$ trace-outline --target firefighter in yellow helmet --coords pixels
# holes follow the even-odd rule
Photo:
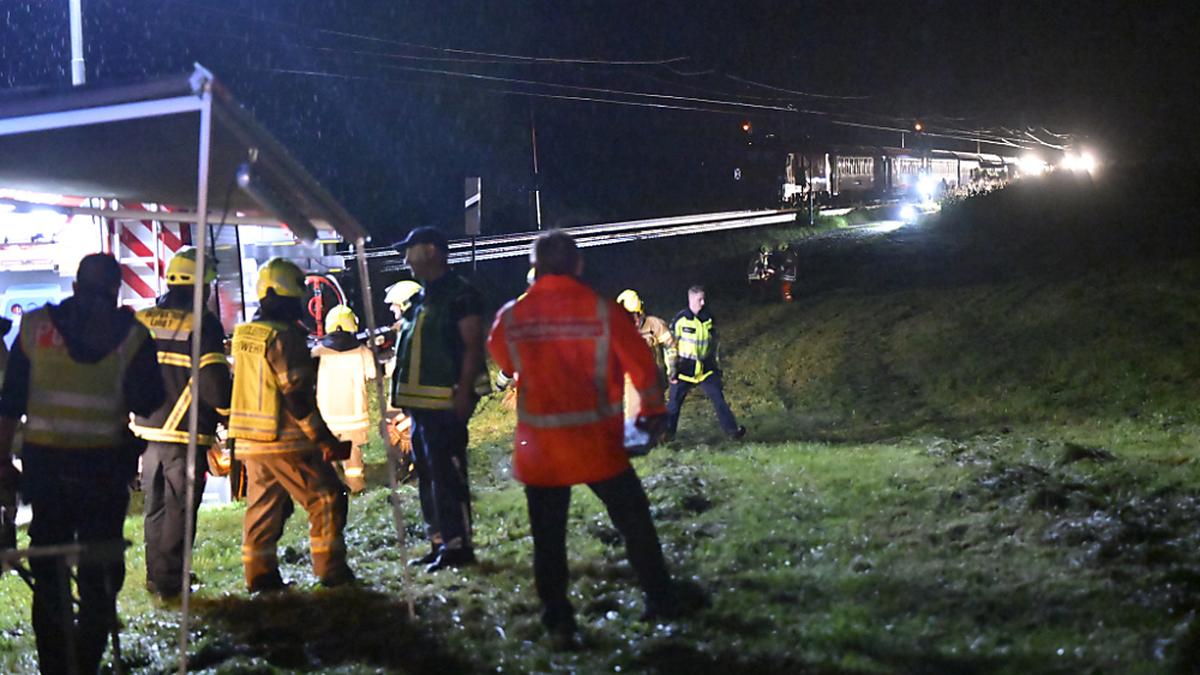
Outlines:
[[[128,430],[129,413],[148,415],[162,404],[165,394],[152,339],[130,310],[117,307],[122,270],[111,254],[90,254],[80,261],[72,297],[57,305],[48,305],[25,314],[11,353],[0,398],[0,485],[10,484],[18,475],[11,459],[13,437],[18,421],[24,416],[22,449],[23,495],[33,508],[28,534],[33,547],[121,542],[129,498],[129,484],[135,473],[140,444]],[[103,559],[79,563],[75,578],[79,612],[72,608],[69,577],[57,558],[39,557],[29,561],[34,578],[32,618],[41,673],[96,673],[110,633],[116,629],[116,600],[126,573],[122,554]]]
[[[346,483],[353,493],[361,492],[365,487],[362,447],[367,443],[370,428],[368,408],[367,381],[376,378],[375,358],[371,350],[357,338],[358,320],[353,311],[346,305],[336,305],[325,316],[325,334],[311,354],[318,360],[317,397],[318,408],[330,429],[338,438],[353,443],[350,458],[341,463]]]
[[[348,505],[346,490],[329,462],[349,458],[351,443],[335,438],[317,408],[315,391],[316,373],[300,320],[304,310],[304,273],[292,262],[274,257],[259,269],[257,286],[260,308],[253,321],[236,326],[233,339],[234,383],[229,425],[230,437],[236,439],[235,453],[247,469],[247,506],[244,520],[242,556],[246,583],[251,592],[278,590],[286,586],[279,574],[276,548],[294,499],[308,512],[312,567],[323,585],[336,586],[355,580],[347,562],[343,535]]]
[[[413,304],[413,300],[423,289],[418,282],[411,280],[401,280],[386,289],[385,301],[389,306],[397,323]]]
[[[193,315],[193,283],[198,272],[195,248],[178,252],[169,263],[166,276],[168,290],[153,307],[138,312],[137,318],[149,331],[156,344],[159,365],[167,391],[167,401],[150,415],[135,417],[130,429],[149,444],[142,460],[141,482],[144,498],[146,589],[164,599],[181,593],[186,518],[191,520],[193,542],[197,515],[205,484],[206,450],[215,443],[217,424],[228,418],[231,389],[230,371],[224,351],[222,326],[216,316],[206,310],[198,322]],[[188,431],[191,398],[192,342],[198,338],[201,344],[197,449],[194,478],[194,502],[186,504]],[[211,259],[203,267],[204,298],[207,302],[217,270]]]
[[[675,339],[667,323],[659,317],[646,314],[643,303],[638,293],[632,289],[626,289],[617,296],[616,301],[632,316],[634,324],[654,356],[659,372],[660,386],[665,389],[668,382],[674,378],[674,371],[677,353]],[[636,417],[640,404],[638,394],[630,379],[626,376],[624,401],[626,418]]]

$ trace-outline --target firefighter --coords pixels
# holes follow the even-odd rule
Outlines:
[[[759,249],[750,263],[747,273],[747,280],[751,287],[761,295],[767,291],[775,279],[776,275],[776,270],[773,264],[771,246],[764,244]]]
[[[798,267],[798,258],[795,250],[791,248],[787,242],[781,242],[776,247],[774,268],[779,272],[781,299],[786,302],[793,302],[793,288],[797,279]]]
[[[231,384],[228,363],[224,352],[222,327],[216,316],[205,310],[198,327],[193,317],[193,284],[197,271],[196,250],[189,248],[178,253],[171,259],[166,274],[168,290],[153,307],[138,312],[137,318],[149,331],[156,344],[160,368],[167,391],[167,401],[149,416],[137,416],[131,426],[135,435],[148,442],[143,456],[141,482],[144,498],[146,589],[160,598],[173,598],[181,593],[186,518],[191,520],[191,531],[194,542],[196,520],[205,485],[206,452],[216,441],[216,426],[228,418]],[[192,341],[198,334],[201,345],[199,396],[200,400],[192,504],[186,504],[188,431],[191,397]],[[206,303],[216,274],[215,264],[210,260],[203,265],[204,298]]]
[[[414,565],[425,565],[428,572],[470,564],[475,561],[471,537],[471,508],[467,469],[468,422],[479,396],[489,391],[484,360],[483,296],[448,266],[448,239],[437,227],[417,227],[395,246],[424,288],[402,321],[397,341],[390,405],[404,409],[412,419],[412,447],[416,462],[421,509],[431,547],[427,554],[409,562]]]
[[[318,407],[330,430],[339,438],[352,443],[351,457],[342,463],[343,475],[352,492],[357,493],[365,489],[364,468],[362,448],[367,442],[370,429],[367,390],[367,381],[376,378],[375,356],[357,337],[358,321],[353,311],[346,305],[336,305],[325,316],[326,334],[312,352],[314,358],[318,359],[317,398]]]
[[[327,426],[317,406],[315,393],[316,373],[300,321],[304,310],[304,273],[292,262],[275,257],[260,267],[256,290],[261,305],[253,321],[236,326],[233,339],[234,381],[228,435],[236,440],[235,453],[247,470],[247,502],[243,530],[242,558],[247,588],[253,593],[285,589],[278,567],[276,546],[295,499],[308,513],[312,566],[321,583],[328,587],[351,583],[355,578],[347,564],[343,534],[348,504],[346,489],[329,462],[349,458],[351,443],[338,440]]]
[[[745,436],[746,428],[738,424],[724,397],[721,371],[719,367],[717,334],[713,326],[713,319],[706,307],[706,294],[704,288],[697,285],[688,289],[688,307],[677,314],[671,324],[678,348],[676,376],[671,382],[668,400],[668,415],[667,438],[673,438],[677,429],[679,414],[686,396],[693,387],[700,387],[713,404],[722,431],[731,438],[739,439]]]
[[[631,315],[640,335],[650,349],[658,368],[660,386],[665,388],[670,380],[674,379],[675,360],[677,355],[674,336],[666,322],[659,317],[646,314],[639,294],[633,289],[626,289],[618,295],[616,301]],[[640,404],[637,391],[630,379],[626,376],[625,393],[625,417],[631,418],[636,416]]]
[[[421,292],[422,288],[418,282],[410,280],[403,280],[390,286],[386,289],[385,300],[392,312],[396,322],[400,321],[405,313],[412,305],[413,298]]]
[[[111,254],[89,254],[81,260],[74,285],[74,295],[58,305],[47,305],[25,315],[11,353],[0,398],[0,483],[10,483],[18,475],[10,457],[17,421],[25,416],[21,456],[24,472],[22,493],[33,508],[29,534],[33,548],[78,543],[95,550],[98,544],[123,541],[123,527],[141,445],[128,429],[129,414],[150,415],[164,402],[166,396],[152,339],[130,310],[116,306],[122,270]],[[70,607],[69,581],[53,556],[31,559],[34,582],[32,620],[42,673],[96,673],[110,632],[116,629],[116,597],[124,582],[125,566],[120,552],[113,559],[80,561],[77,575],[78,615]]]
[[[578,647],[576,619],[568,595],[568,572],[565,535],[572,485],[585,484],[601,499],[624,540],[628,556],[646,600],[644,619],[675,617],[697,608],[704,600],[702,592],[673,582],[664,560],[645,491],[624,449],[621,393],[626,372],[641,393],[638,425],[653,435],[662,427],[665,408],[653,357],[618,305],[599,296],[579,279],[584,264],[572,237],[559,231],[538,236],[531,256],[538,270],[537,280],[525,297],[508,303],[499,311],[488,339],[489,352],[502,369],[519,374],[520,381],[513,461],[513,475],[524,484],[534,548],[533,565],[537,591],[543,607],[541,619],[557,647]]]

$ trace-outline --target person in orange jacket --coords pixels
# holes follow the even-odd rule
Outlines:
[[[579,279],[584,264],[572,237],[554,230],[535,239],[531,258],[537,270],[537,280],[524,296],[500,309],[488,339],[488,350],[501,369],[520,377],[513,461],[514,476],[524,484],[534,544],[534,573],[538,594],[543,606],[542,621],[557,644],[568,648],[578,642],[574,611],[569,601],[565,532],[572,484],[587,484],[602,502],[624,539],[630,561],[646,598],[645,619],[679,616],[703,604],[703,592],[696,587],[673,582],[665,564],[646,494],[624,447],[623,392],[626,372],[640,393],[639,426],[654,435],[664,424],[666,410],[656,362],[629,317],[615,302],[601,297]]]

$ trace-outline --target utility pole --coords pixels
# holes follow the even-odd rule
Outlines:
[[[537,231],[542,229],[542,216],[540,198],[540,185],[535,116],[533,108],[531,104],[530,109],[531,141],[533,166],[535,211]]]
[[[79,86],[86,82],[85,62],[83,55],[82,15],[81,0],[69,0],[70,33],[71,47],[71,63],[72,85]]]

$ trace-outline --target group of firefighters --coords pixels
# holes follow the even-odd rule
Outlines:
[[[216,270],[187,249],[174,257],[167,271],[168,291],[154,307],[135,313],[116,304],[122,271],[113,256],[95,253],[81,260],[71,299],[27,313],[7,361],[0,393],[0,502],[15,500],[16,487],[33,509],[29,535],[32,548],[120,541],[139,456],[145,503],[146,589],[165,600],[182,593],[186,533],[194,534],[205,471],[193,469],[192,502],[187,504],[189,419],[193,390],[198,392],[197,448],[209,448],[223,423],[247,475],[242,557],[246,587],[254,594],[287,588],[279,570],[276,547],[295,501],[308,513],[312,569],[323,586],[353,583],[344,541],[349,491],[365,487],[361,450],[369,431],[365,380],[377,377],[375,356],[356,336],[357,320],[350,308],[336,306],[326,317],[327,334],[313,350],[300,320],[305,306],[304,272],[288,260],[271,259],[258,270],[258,313],[235,328],[228,357],[218,319],[207,310],[198,319],[192,313],[193,285],[200,274],[207,294]],[[533,568],[544,624],[558,647],[579,644],[573,609],[568,601],[565,532],[571,485],[586,484],[602,500],[620,533],[646,599],[645,617],[673,617],[694,610],[707,600],[697,585],[673,580],[665,564],[646,496],[625,449],[626,420],[653,439],[673,438],[683,401],[696,386],[712,400],[722,430],[733,439],[745,435],[723,397],[715,331],[703,287],[688,289],[688,306],[669,323],[646,313],[638,293],[627,289],[614,302],[599,296],[580,279],[584,262],[571,236],[556,231],[539,236],[531,250],[532,282],[527,292],[503,307],[485,334],[483,295],[447,265],[448,240],[437,228],[420,227],[396,245],[416,278],[390,287],[386,299],[397,318],[397,345],[390,366],[391,445],[410,447],[430,550],[410,563],[431,571],[474,563],[467,464],[467,424],[480,397],[490,391],[485,352],[509,376],[517,393],[513,472],[525,489],[534,543]],[[32,617],[42,672],[95,672],[116,619],[116,597],[124,581],[123,558],[81,559],[77,576],[78,612],[73,612],[61,565],[46,557],[30,557],[34,595]],[[198,385],[193,387],[193,342],[199,340]],[[18,434],[23,475],[11,461]]]
[[[770,244],[763,244],[751,260],[747,272],[747,282],[763,296],[771,295],[774,285],[778,284],[779,297],[787,303],[794,300],[794,287],[797,277],[799,260],[796,251],[786,242],[781,242],[773,248]]]

